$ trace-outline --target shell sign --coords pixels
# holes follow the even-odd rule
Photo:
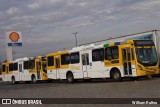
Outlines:
[[[6,37],[7,35],[7,40],[8,46],[22,46],[22,39],[21,32],[17,32],[13,31],[14,32],[7,32]]]
[[[18,40],[20,37],[18,33],[14,32],[12,32],[9,36],[9,37],[12,42],[18,42]]]

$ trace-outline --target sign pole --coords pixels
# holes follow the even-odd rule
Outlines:
[[[21,32],[17,32],[13,31],[11,32],[6,32],[6,49],[7,57],[7,61],[13,61],[13,51],[12,50],[13,46],[19,46],[17,47],[22,46],[22,37]]]
[[[7,57],[7,61],[13,61],[12,48],[13,47],[9,47],[8,44],[8,34],[6,32],[6,49]]]

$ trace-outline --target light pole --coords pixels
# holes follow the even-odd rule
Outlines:
[[[14,51],[12,51],[12,56],[14,61],[14,54],[16,54],[16,52]]]
[[[75,35],[76,45],[77,48],[77,36],[76,36],[78,32],[74,32],[76,33],[71,33]]]

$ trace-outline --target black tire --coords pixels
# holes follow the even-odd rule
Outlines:
[[[36,77],[33,75],[31,77],[31,81],[33,84],[37,83]]]
[[[114,81],[122,81],[122,78],[119,70],[118,69],[114,69],[111,73],[111,77],[113,80]]]
[[[12,79],[12,84],[16,84],[15,77],[12,77],[11,81]]]
[[[67,73],[67,81],[70,83],[74,83],[75,79],[74,81],[74,77],[72,73]]]

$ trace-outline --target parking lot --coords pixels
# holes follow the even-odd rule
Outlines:
[[[104,81],[105,80],[94,80],[91,82],[86,82],[80,81],[76,83],[70,84],[64,81],[56,81],[52,83],[43,82],[36,84],[30,84],[22,83],[16,84],[6,83],[0,82],[0,97],[3,98],[160,98],[160,79],[159,77],[155,77],[152,79],[147,79],[143,78],[139,80],[135,81],[128,79],[125,80],[121,82],[113,82],[109,79]]]
[[[52,83],[43,82],[36,84],[29,84],[23,83],[17,84],[5,83],[1,82],[0,85],[0,95],[3,99],[3,97],[24,98],[29,98],[27,97],[36,98],[63,98],[138,98],[136,97],[145,98],[160,98],[160,78],[156,77],[154,79],[148,80],[144,78],[141,79],[137,81],[133,81],[128,79],[121,82],[113,82],[110,80],[94,80],[91,82],[86,82],[80,81],[76,83],[70,84],[66,82],[62,82],[56,81]]]

